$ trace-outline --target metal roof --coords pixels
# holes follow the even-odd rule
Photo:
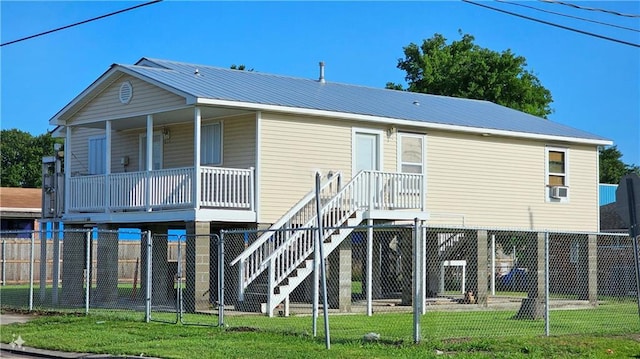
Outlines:
[[[435,124],[553,136],[601,141],[610,141],[603,137],[486,101],[466,99],[344,84],[327,81],[323,83],[314,79],[297,78],[258,72],[244,71],[194,64],[147,58],[143,58],[135,65],[117,65],[131,72],[160,83],[179,92],[188,94],[197,98],[238,102],[362,115]]]

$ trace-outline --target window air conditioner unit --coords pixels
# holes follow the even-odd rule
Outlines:
[[[560,199],[564,199],[568,197],[568,191],[569,191],[568,187],[562,186],[553,186],[551,187],[550,196],[551,198]]]

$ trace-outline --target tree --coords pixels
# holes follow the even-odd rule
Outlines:
[[[635,165],[625,164],[621,159],[623,155],[617,148],[617,146],[612,146],[607,148],[601,147],[599,150],[599,173],[600,177],[599,179],[600,183],[618,184],[620,182],[620,178],[627,174],[634,172],[640,174],[640,167]]]
[[[230,67],[230,69],[244,71],[253,72],[254,70],[253,68],[249,69],[246,69],[246,66],[243,64],[241,64],[237,66],[234,64],[233,63]]]
[[[527,63],[524,57],[516,55],[509,50],[498,52],[484,48],[474,44],[474,36],[460,33],[462,39],[447,45],[445,37],[437,33],[431,38],[423,41],[421,46],[412,43],[404,48],[405,59],[399,58],[397,67],[406,72],[407,91],[491,101],[498,104],[545,118],[554,111],[549,107],[552,100],[551,92],[543,87],[537,77],[530,71],[526,69]],[[385,87],[389,89],[403,90],[403,85],[389,82]]]
[[[41,186],[42,176],[42,157],[53,155],[55,139],[48,133],[43,134],[35,137],[28,133],[17,129],[10,129],[0,131],[0,151],[1,155],[0,182],[3,187],[16,187],[37,188]]]

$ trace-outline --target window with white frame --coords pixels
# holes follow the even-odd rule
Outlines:
[[[424,136],[416,134],[398,133],[398,171],[402,173],[413,174],[424,174]],[[402,177],[399,184],[398,194],[403,195],[415,195],[420,193],[422,179],[414,177]]]
[[[399,134],[398,168],[401,173],[415,173],[420,174],[424,173],[424,135],[406,134]]]
[[[220,122],[216,122],[214,123],[209,123],[201,125],[201,136],[200,161],[201,165],[222,165],[222,126]]]
[[[567,148],[547,147],[546,150],[546,177],[547,199],[549,201],[564,202],[568,200],[569,189],[568,156],[569,152]]]
[[[106,136],[97,136],[89,138],[88,143],[88,170],[90,175],[106,174]]]

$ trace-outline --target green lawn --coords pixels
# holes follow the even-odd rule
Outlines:
[[[90,316],[70,315],[41,316],[28,323],[2,326],[0,340],[6,343],[11,341],[13,335],[20,335],[28,346],[58,350],[130,355],[143,355],[167,358],[216,358],[220,357],[243,358],[267,357],[273,358],[415,358],[443,357],[434,353],[438,350],[457,358],[592,358],[609,357],[632,358],[640,355],[640,324],[635,303],[628,302],[603,305],[593,309],[581,310],[551,311],[551,337],[544,337],[544,321],[514,321],[512,312],[498,311],[430,312],[421,318],[422,340],[418,345],[412,343],[412,313],[375,314],[371,317],[360,315],[334,315],[330,316],[331,350],[325,350],[322,316],[318,321],[318,338],[311,337],[311,317],[299,316],[270,318],[252,315],[230,315],[225,317],[226,328],[221,328],[153,323],[144,323],[140,318],[140,313],[95,311]],[[362,336],[370,332],[380,333],[381,341],[374,343],[363,343]],[[202,322],[217,323],[217,316],[207,316]],[[172,314],[153,314],[157,319]]]

